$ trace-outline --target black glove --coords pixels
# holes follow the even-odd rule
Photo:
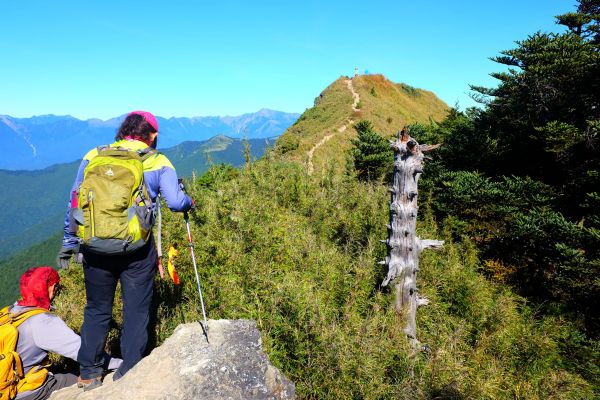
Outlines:
[[[61,269],[68,269],[70,264],[70,260],[73,255],[76,255],[76,262],[80,262],[81,258],[78,251],[78,247],[67,248],[62,246],[57,256],[57,266]]]
[[[178,179],[178,183],[180,190],[181,190],[185,193],[187,194],[187,191],[182,178],[180,178]]]
[[[196,204],[195,200],[191,198],[187,192],[187,191],[182,178],[179,178],[178,181],[179,187],[190,199],[192,203],[192,204],[189,210],[188,211],[192,213],[196,211]]]

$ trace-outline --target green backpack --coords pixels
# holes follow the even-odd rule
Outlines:
[[[84,171],[84,178],[78,190],[76,208],[72,200],[72,219],[77,227],[77,235],[85,249],[98,254],[109,255],[121,255],[133,252],[142,247],[150,238],[154,221],[152,202],[148,195],[144,182],[143,161],[157,152],[153,148],[147,148],[136,152],[125,148],[104,146],[98,148],[98,155],[92,158]]]

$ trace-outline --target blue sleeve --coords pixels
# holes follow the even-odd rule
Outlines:
[[[167,167],[162,167],[160,171],[159,183],[160,191],[170,210],[178,212],[185,212],[192,208],[192,199],[184,193],[179,186],[177,175],[174,169]]]
[[[62,246],[66,248],[74,248],[79,245],[79,241],[75,233],[72,233],[70,227],[70,212],[71,206],[70,202],[74,191],[78,191],[80,185],[83,180],[85,167],[89,164],[89,160],[85,159],[81,161],[76,177],[69,194],[69,199],[67,203],[67,211],[65,216],[64,225],[64,231],[62,243]]]

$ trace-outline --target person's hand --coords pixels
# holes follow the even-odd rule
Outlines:
[[[187,194],[187,191],[182,178],[179,178],[178,181],[178,183],[180,190]]]
[[[76,262],[80,261],[80,257],[77,257],[78,253],[78,247],[66,247],[62,246],[57,256],[57,266],[61,269],[68,269],[70,264],[70,260],[73,255],[76,255]]]

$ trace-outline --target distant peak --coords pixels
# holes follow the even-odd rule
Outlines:
[[[208,142],[215,142],[219,141],[220,142],[224,141],[229,142],[233,142],[234,139],[231,138],[223,134],[218,134],[208,139]]]
[[[38,115],[32,116],[32,118],[39,119],[47,119],[51,120],[62,119],[76,119],[72,116],[67,114],[68,115],[66,115],[44,114],[42,115]]]

